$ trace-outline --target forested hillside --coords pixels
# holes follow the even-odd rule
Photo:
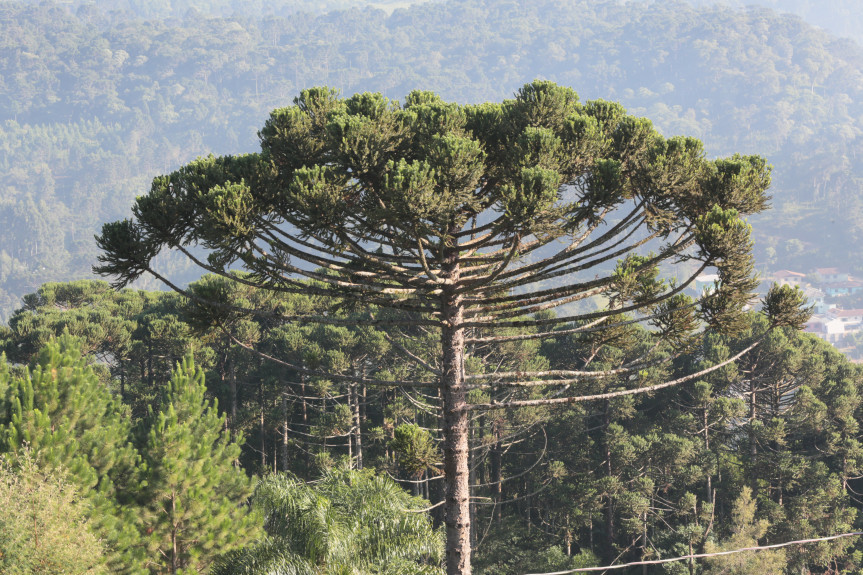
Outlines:
[[[59,3],[76,12],[83,6],[94,7],[101,13],[115,19],[169,19],[182,18],[187,15],[198,15],[206,17],[229,17],[237,15],[255,18],[266,16],[286,16],[300,12],[312,14],[321,14],[334,11],[368,7],[389,11],[410,6],[428,0],[271,0],[266,2],[259,0],[156,0],[148,2],[144,0],[58,0]],[[18,0],[32,4],[40,4],[39,0]]]
[[[859,3],[854,0],[724,0],[721,4],[737,8],[743,8],[747,6],[759,6],[797,15],[804,19],[807,23],[822,27],[829,32],[838,36],[850,38],[860,43],[863,38],[863,13],[860,9]],[[718,3],[710,0],[691,0],[692,5],[705,6]]]
[[[475,102],[508,98],[518,86],[538,76],[574,87],[584,99],[603,98],[620,101],[635,113],[646,115],[667,135],[685,133],[704,139],[709,156],[737,151],[765,154],[774,166],[774,210],[754,220],[759,261],[764,265],[801,268],[856,261],[861,230],[858,155],[860,129],[863,50],[851,41],[837,39],[797,18],[763,9],[696,8],[684,3],[623,4],[615,2],[490,2],[464,0],[408,6],[389,13],[370,7],[319,14],[293,12],[294,3],[276,4],[269,15],[251,9],[248,17],[212,18],[173,3],[170,10],[113,12],[99,4],[6,3],[0,6],[0,97],[0,308],[5,319],[22,296],[45,281],[87,277],[96,252],[92,237],[102,222],[126,216],[131,198],[146,191],[152,178],[200,154],[244,152],[257,148],[256,130],[270,109],[288,104],[302,87],[326,84],[348,93],[376,89],[397,100],[416,88],[432,89],[451,101]],[[225,14],[229,2],[213,9]]]

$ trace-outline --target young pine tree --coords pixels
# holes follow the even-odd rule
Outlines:
[[[151,415],[143,452],[145,465],[146,487],[142,493],[146,510],[144,521],[147,535],[148,567],[152,573],[198,573],[207,567],[216,556],[241,546],[256,536],[255,519],[242,504],[251,493],[251,482],[242,469],[234,464],[240,454],[240,439],[232,442],[223,417],[218,414],[217,407],[205,398],[204,372],[196,367],[188,356],[178,366],[164,393],[158,412]]]
[[[727,538],[717,545],[709,542],[704,549],[709,553],[754,546],[768,532],[769,522],[765,519],[756,519],[757,506],[749,487],[743,486],[740,495],[735,501],[732,512],[732,521],[731,532]],[[784,549],[756,552],[748,552],[706,559],[707,566],[705,571],[706,575],[746,575],[752,573],[781,573],[786,563]]]

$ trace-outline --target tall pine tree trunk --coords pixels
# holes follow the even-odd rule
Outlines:
[[[605,438],[604,442],[605,452],[604,454],[605,458],[606,476],[611,479],[613,470],[612,464],[610,444],[608,434],[608,428],[610,424],[610,402],[606,399],[604,414],[604,430]],[[611,494],[609,494],[606,509],[606,530],[608,551],[610,552],[613,548],[615,540],[614,507],[614,500]]]
[[[492,425],[492,434],[495,441],[490,451],[490,460],[491,474],[490,481],[492,484],[492,496],[496,504],[494,508],[495,519],[499,525],[502,519],[502,513],[501,504],[503,496],[502,469],[502,425],[500,420],[496,418]]]
[[[238,399],[236,373],[235,364],[233,360],[229,359],[230,364],[230,381],[231,411],[230,420],[231,438],[235,440],[237,432],[237,407]]]
[[[756,382],[754,376],[750,381],[750,396],[748,436],[749,441],[750,469],[750,483],[753,494],[753,498],[757,496],[758,492],[758,480],[756,466],[757,454],[757,450],[755,432],[755,424],[757,416],[756,389]]]
[[[469,453],[468,438],[468,416],[464,375],[464,359],[465,337],[462,325],[464,308],[461,295],[455,293],[455,286],[447,285],[444,290],[442,305],[444,325],[441,332],[441,343],[443,366],[441,383],[444,407],[444,471],[446,478],[445,508],[446,540],[446,562],[448,575],[471,575],[470,505],[468,457]],[[455,282],[459,277],[459,267],[456,254],[451,250],[444,262],[444,277]]]
[[[301,384],[300,384],[302,412],[302,420],[304,428],[304,433],[309,433],[308,428],[308,411],[306,397],[306,387],[305,383],[306,377],[305,375],[301,375]]]
[[[641,547],[642,561],[647,561],[648,539],[647,541],[648,525],[647,519],[648,513],[645,509],[643,516],[642,546]],[[642,575],[647,575],[647,564],[645,563],[642,567]]]
[[[709,426],[708,424],[709,420],[708,407],[705,405],[702,410],[702,420],[704,436],[704,441],[705,453],[710,454]],[[710,501],[712,489],[712,474],[708,472],[706,480],[706,500]]]
[[[356,464],[355,468],[362,471],[363,465],[363,457],[361,431],[360,400],[357,382],[350,385],[350,394],[349,399],[352,406],[353,426],[353,435],[355,451]],[[363,376],[366,374],[360,374]]]
[[[281,450],[281,465],[282,471],[288,471],[289,439],[289,431],[290,415],[289,404],[286,395],[283,394],[282,401],[283,423],[283,432]]]
[[[154,387],[155,383],[155,379],[153,363],[153,356],[154,354],[152,342],[149,338],[148,340],[147,347],[148,351],[147,356],[147,365],[148,377],[147,381],[148,387],[148,391],[152,391]]]
[[[262,473],[265,473],[267,465],[266,457],[265,416],[265,410],[263,392],[263,379],[259,383],[258,395],[259,407],[259,422],[260,444],[261,465]]]
[[[470,535],[471,547],[475,546],[477,541],[476,524],[476,515],[477,511],[476,504],[471,502],[469,507],[470,511],[471,534]],[[468,477],[469,485],[473,486],[477,484],[476,475],[476,462],[472,451],[468,449]],[[468,434],[469,440],[467,445],[476,444],[476,428],[475,424],[469,421],[469,429]]]

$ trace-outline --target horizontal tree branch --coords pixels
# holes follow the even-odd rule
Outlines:
[[[558,398],[552,398],[529,400],[519,400],[504,402],[494,402],[482,404],[471,404],[467,406],[468,410],[478,410],[501,409],[519,407],[557,405],[608,399],[651,392],[681,384],[703,376],[735,361],[756,347],[766,336],[771,330],[768,329],[765,333],[758,337],[755,341],[740,352],[721,362],[710,367],[677,379],[649,386],[599,394]]]
[[[796,545],[810,544],[863,535],[863,532],[850,532],[828,536],[791,541],[775,544],[759,546],[753,546],[718,552],[694,554],[662,559],[649,560],[609,566],[576,568],[571,570],[531,574],[527,575],[567,575],[584,572],[592,572],[624,569],[637,566],[655,565],[694,559],[701,559],[722,556],[744,552],[754,552],[781,548]]]

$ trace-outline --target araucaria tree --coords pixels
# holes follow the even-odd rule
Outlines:
[[[97,270],[123,286],[148,272],[182,292],[152,264],[162,248],[179,250],[205,270],[263,289],[331,297],[338,303],[330,314],[282,317],[283,321],[379,326],[397,333],[413,329],[439,331],[438,357],[421,361],[429,376],[421,381],[383,381],[357,375],[339,377],[372,385],[439,386],[443,415],[447,573],[471,573],[468,448],[469,414],[475,410],[564,403],[648,391],[700,376],[660,382],[643,376],[653,364],[670,361],[691,344],[703,325],[733,331],[755,285],[747,216],[766,208],[770,169],[762,158],[747,155],[709,161],[696,138],[662,138],[647,120],[627,115],[620,105],[602,101],[581,103],[573,90],[539,81],[524,86],[510,102],[464,106],[445,102],[430,92],[411,92],[402,106],[377,94],[358,94],[345,99],[326,87],[304,90],[293,106],[274,111],[260,133],[261,153],[199,159],[153,182],[150,193],[136,200],[133,219],[105,225],[98,241],[103,252]],[[465,353],[501,343],[573,333],[605,333],[629,322],[646,322],[652,342],[639,360],[613,369],[502,373],[482,364],[466,373]],[[799,321],[797,293],[781,289],[770,296],[766,305],[777,324]],[[695,276],[709,269],[717,271],[720,280],[697,301],[682,294]],[[489,389],[488,400],[468,402],[468,390]],[[600,382],[617,391],[584,396]],[[339,310],[368,310],[349,317]]]

